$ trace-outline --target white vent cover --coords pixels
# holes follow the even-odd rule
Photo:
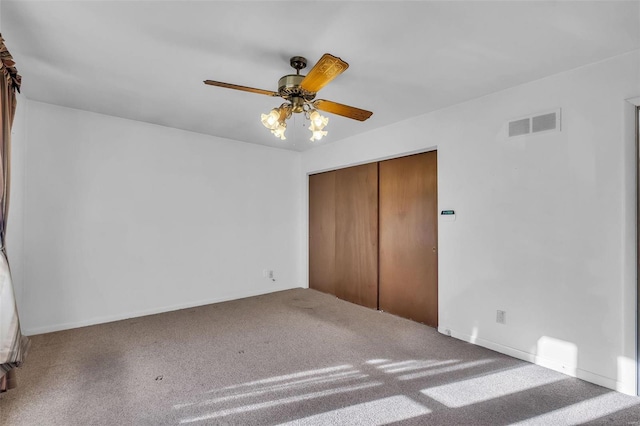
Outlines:
[[[556,131],[561,131],[561,109],[557,109],[555,110],[546,112],[526,117],[515,119],[508,122],[508,137],[514,137],[529,134]]]

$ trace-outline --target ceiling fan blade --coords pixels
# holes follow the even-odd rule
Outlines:
[[[226,88],[238,90],[270,96],[280,96],[278,92],[276,92],[260,89],[244,86],[227,83],[210,80],[205,80],[204,83],[208,85],[216,86]]]
[[[373,113],[369,111],[346,105],[330,101],[324,100],[317,100],[313,102],[314,107],[320,110],[331,113],[339,115],[356,120],[363,121],[367,120]]]
[[[339,58],[327,53],[326,52],[305,77],[300,84],[302,88],[310,92],[317,92],[327,84],[347,69],[349,65]]]

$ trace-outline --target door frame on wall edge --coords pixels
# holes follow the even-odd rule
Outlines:
[[[636,307],[635,311],[636,319],[636,328],[635,332],[636,342],[636,395],[640,396],[640,303],[640,96],[626,100],[631,104],[635,106],[633,125],[634,123],[635,147],[635,184],[636,206],[635,218],[636,228],[636,240],[635,244],[636,250]]]
[[[640,396],[640,316],[639,312],[640,308],[640,97],[629,100],[635,105],[635,160],[636,170],[636,395]]]

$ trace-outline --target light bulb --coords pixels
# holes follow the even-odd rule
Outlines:
[[[277,126],[273,129],[271,131],[275,136],[280,138],[282,140],[286,140],[285,133],[286,128],[286,124],[283,122],[279,122]]]
[[[269,114],[261,114],[261,121],[264,126],[272,131],[278,127],[278,121],[280,117],[280,112],[278,108],[273,108]]]
[[[312,130],[312,135],[310,139],[312,141],[318,141],[322,139],[322,137],[327,135],[328,133],[327,131],[317,130]]]
[[[329,120],[328,117],[325,117],[318,113],[317,110],[314,110],[310,113],[309,118],[311,122],[312,131],[321,130],[327,125]]]

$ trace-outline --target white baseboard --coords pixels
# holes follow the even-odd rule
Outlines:
[[[469,335],[455,331],[443,326],[438,326],[438,332],[466,342],[487,348],[500,353],[544,367],[564,374],[626,394],[636,396],[635,383],[622,382],[615,379],[603,376],[577,367],[577,365],[570,365],[547,358],[541,357],[535,354]]]
[[[138,311],[92,318],[85,320],[35,327],[24,328],[22,331],[24,335],[29,336],[71,329],[100,324],[122,320],[173,311],[223,302],[272,293],[299,287],[293,287],[273,287],[263,290],[252,291],[236,293],[217,298],[202,300]]]

